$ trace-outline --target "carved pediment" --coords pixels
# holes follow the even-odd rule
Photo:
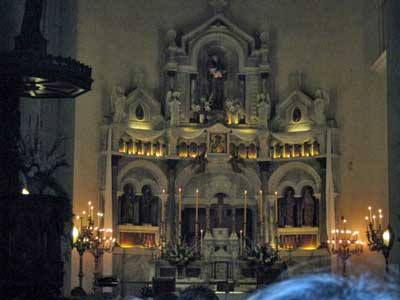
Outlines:
[[[161,114],[160,104],[151,94],[141,87],[137,87],[135,90],[130,93],[127,97],[127,108],[128,122],[135,125],[144,124],[148,124],[142,129],[151,129],[159,126],[165,120]]]
[[[182,39],[182,49],[186,54],[190,54],[194,44],[201,38],[206,35],[212,33],[224,33],[229,35],[235,38],[241,45],[250,49],[251,54],[254,50],[255,46],[255,42],[254,38],[241,29],[232,22],[222,15],[218,14],[209,19],[183,36]]]
[[[277,115],[273,123],[273,129],[280,131],[306,131],[311,129],[314,124],[313,117],[313,101],[310,97],[300,90],[296,89],[283,101],[277,106]]]

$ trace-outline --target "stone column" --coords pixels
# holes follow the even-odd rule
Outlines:
[[[263,235],[264,242],[269,243],[271,240],[271,235],[270,237],[271,230],[269,222],[270,218],[270,213],[268,197],[268,173],[270,165],[270,163],[268,162],[259,162],[261,185],[261,190],[263,194],[263,204],[264,212],[263,210],[264,218],[264,227],[263,229],[264,233],[264,237]]]
[[[234,207],[231,208],[232,220],[232,229],[231,229],[233,234],[236,234],[236,208]]]
[[[394,246],[391,252],[390,261],[390,265],[394,264],[398,268],[400,261],[400,245],[397,240],[400,235],[400,224],[398,216],[400,209],[400,187],[398,180],[400,169],[400,80],[400,1],[396,0],[388,0],[388,35],[387,58],[387,126],[388,134],[387,138],[388,144],[388,190],[389,212],[389,221],[395,232],[395,241]]]
[[[168,225],[166,234],[167,236],[167,242],[175,241],[176,237],[176,219],[175,221],[176,211],[175,195],[176,191],[175,189],[176,173],[176,166],[178,162],[177,160],[167,160],[167,167],[168,187],[167,192],[168,196],[167,201],[167,219],[166,224]]]
[[[210,226],[210,206],[209,204],[206,208],[206,232],[207,232],[211,231]]]
[[[319,201],[319,219],[320,241],[322,245],[325,245],[328,239],[327,224],[328,218],[327,220],[326,198],[327,194],[322,191],[326,191],[326,160],[321,158],[322,159],[318,159],[320,166],[319,174],[321,177],[321,195]]]

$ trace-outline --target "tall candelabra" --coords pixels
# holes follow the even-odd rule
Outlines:
[[[104,229],[103,215],[101,212],[97,213],[97,224],[96,228],[95,225],[92,202],[88,202],[89,208],[88,215],[85,210],[82,212],[82,216],[77,216],[75,221],[80,222],[80,229],[76,229],[76,235],[74,238],[74,242],[73,246],[76,248],[79,255],[79,288],[83,291],[82,283],[84,275],[82,267],[83,267],[83,256],[86,251],[88,251],[94,256],[95,266],[94,276],[96,281],[99,273],[99,261],[101,256],[105,253],[111,253],[116,245],[116,239],[112,235],[112,229]],[[87,215],[87,220],[85,219]]]
[[[351,255],[360,255],[363,251],[363,247],[364,243],[358,240],[358,236],[359,232],[350,230],[346,228],[347,220],[342,217],[342,226],[337,229],[333,229],[331,232],[332,235],[330,240],[327,241],[331,253],[336,254],[342,263],[342,275],[346,277],[347,269],[347,261]]]
[[[367,215],[365,218],[367,231],[368,245],[371,251],[381,252],[385,259],[385,269],[387,273],[389,270],[389,257],[394,241],[394,234],[393,230],[389,224],[385,229],[382,224],[383,218],[382,210],[380,208],[378,211],[378,216],[373,214],[371,206],[368,207],[369,213],[369,218]]]

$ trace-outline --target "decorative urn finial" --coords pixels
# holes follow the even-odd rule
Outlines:
[[[224,9],[228,4],[229,3],[225,0],[211,0],[210,3],[210,4],[213,8],[214,12],[214,14],[222,14]]]

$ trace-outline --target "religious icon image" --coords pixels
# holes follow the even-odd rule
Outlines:
[[[225,134],[210,134],[209,144],[210,146],[209,148],[211,153],[227,153],[227,135]]]

